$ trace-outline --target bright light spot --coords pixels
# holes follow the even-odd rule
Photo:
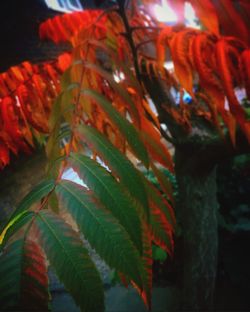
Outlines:
[[[16,101],[16,105],[17,107],[21,107],[20,103],[19,98],[18,96],[15,96]]]
[[[225,96],[224,108],[227,112],[228,111],[230,110],[229,105],[229,103],[226,97]]]
[[[62,179],[71,181],[84,187],[88,189],[89,189],[86,184],[79,176],[77,172],[72,168],[68,168],[63,172]],[[111,172],[111,171],[107,165],[97,156],[97,160],[96,158],[97,163],[98,163],[108,171]]]
[[[152,12],[154,16],[159,22],[170,23],[170,24],[175,23],[179,20],[177,15],[168,4],[166,0],[162,0],[162,1],[161,5],[154,5],[152,8]],[[184,15],[186,27],[187,26],[195,28],[200,28],[200,27],[197,23],[197,17],[193,8],[191,4],[187,2],[185,2],[184,7]]]
[[[237,88],[233,90],[235,91],[234,92],[236,97],[240,104],[242,104],[245,98],[246,100],[247,96],[246,91],[244,88]],[[225,100],[224,105],[225,110],[229,111],[230,109],[228,100],[225,96]]]
[[[164,2],[160,5],[155,5],[153,8],[153,14],[158,21],[161,22],[172,23],[177,22],[178,19],[176,14],[175,13],[170,7],[165,0]]]
[[[160,125],[163,130],[166,131],[167,131],[167,127],[166,124],[162,123]]]
[[[123,72],[119,72],[117,70],[113,75],[115,81],[118,83],[124,80],[125,78],[125,76]]]
[[[187,26],[194,28],[200,28],[200,26],[197,22],[197,20],[198,20],[194,10],[191,4],[186,2],[185,1],[184,10],[184,14],[186,27]]]
[[[147,97],[147,100],[150,107],[153,112],[157,117],[158,115],[158,113],[155,105],[151,98]]]
[[[103,162],[101,158],[97,156],[96,159],[97,163],[98,163],[109,172],[111,172],[110,168]]]
[[[174,67],[174,65],[172,61],[168,61],[164,63],[164,68],[169,71],[173,71]]]
[[[45,2],[49,8],[57,11],[66,13],[74,11],[79,11],[83,10],[83,8],[79,0],[45,0]]]
[[[85,187],[87,187],[87,186],[79,176],[78,173],[71,168],[65,170],[62,176],[62,179],[68,180],[76,183],[77,184],[81,185]]]

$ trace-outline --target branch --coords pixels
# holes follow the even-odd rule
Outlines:
[[[125,37],[126,37],[130,46],[133,58],[133,60],[136,76],[139,82],[141,81],[140,69],[139,68],[136,48],[135,47],[132,35],[132,29],[129,24],[129,22],[127,18],[124,5],[124,1],[122,0],[117,0],[119,7],[118,11],[123,21],[126,31]]]

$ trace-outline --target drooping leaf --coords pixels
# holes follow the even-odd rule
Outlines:
[[[240,104],[236,96],[234,89],[232,72],[230,70],[230,54],[231,50],[229,45],[227,41],[222,39],[216,43],[216,51],[217,61],[219,72],[221,78],[225,93],[227,96],[230,110],[233,115],[241,128],[247,137],[250,143],[250,123],[246,121],[246,116],[245,112],[243,108]]]
[[[172,226],[169,222],[164,214],[159,208],[152,200],[150,205],[151,211],[151,217],[150,221],[151,229],[152,240],[169,254],[172,254],[173,250],[173,230]]]
[[[94,90],[86,89],[87,90],[82,90],[82,94],[91,98],[97,102],[102,108],[121,133],[127,141],[132,150],[135,154],[143,163],[148,168],[148,157],[146,148],[144,146],[138,133],[132,124],[129,123],[129,121],[119,114],[108,100],[103,96]]]
[[[94,148],[97,153],[105,162],[115,175],[119,177],[120,180],[126,187],[132,196],[138,200],[142,205],[145,210],[146,215],[148,215],[148,204],[146,191],[141,179],[140,175],[131,162],[102,134],[92,127],[85,125],[79,125],[77,130],[83,140],[87,142],[90,148]]]
[[[152,282],[153,277],[152,266],[153,262],[152,255],[152,243],[151,239],[150,232],[146,223],[144,223],[143,226],[143,260],[145,271],[146,273],[144,277],[143,284],[144,287],[141,293],[142,298],[148,308],[151,309],[152,291],[152,286],[153,280]]]
[[[215,65],[214,48],[217,38],[208,34],[204,33],[200,33],[195,36],[192,41],[191,53],[192,55],[193,63],[199,75],[200,85],[204,88],[204,92],[209,96],[208,107],[212,114],[212,118],[213,122],[219,131],[221,132],[218,117],[218,112],[220,113],[224,121],[226,121],[225,115],[224,100],[225,96],[223,90],[221,82],[216,73],[215,69]],[[229,127],[231,134],[232,141],[234,141],[234,134]],[[208,57],[212,58],[210,63],[207,62]]]
[[[38,230],[42,245],[51,264],[55,270],[57,275],[66,288],[80,307],[82,311],[94,311],[98,312],[104,310],[104,299],[102,285],[100,277],[93,263],[76,232],[58,216],[46,210],[43,210],[39,212],[35,221]]]
[[[68,181],[62,181],[56,186],[56,191],[59,197],[61,203],[72,216],[74,218],[80,229],[92,246],[107,263],[107,264],[126,275],[131,279],[141,286],[141,266],[142,266],[139,254],[130,240],[129,236],[126,231],[116,218],[95,199],[92,192],[87,190],[81,186]]]
[[[27,239],[23,238],[15,241],[8,245],[0,257],[0,273],[1,277],[0,284],[0,300],[1,310],[22,311],[49,311],[48,305],[49,299],[47,270],[45,258],[41,249],[37,243]]]
[[[193,70],[192,65],[188,57],[189,43],[190,39],[196,30],[187,28],[182,31],[175,33],[170,41],[171,55],[174,65],[174,69],[177,77],[180,83],[185,90],[193,97]]]
[[[24,211],[15,217],[10,221],[2,232],[0,236],[0,250],[4,247],[10,237],[31,220],[34,215],[34,212],[30,211]]]
[[[142,252],[141,224],[139,215],[140,213],[140,207],[138,207],[136,202],[122,186],[109,172],[93,160],[86,156],[77,154],[71,154],[68,160],[69,165],[78,173],[80,177],[94,193],[96,196],[103,204],[119,221],[124,227],[128,233],[131,239],[139,251]]]
[[[29,209],[32,205],[40,200],[47,195],[52,191],[55,185],[55,181],[52,179],[48,179],[41,182],[37,185],[24,197],[11,216],[8,222],[4,227],[10,222],[17,216]]]
[[[0,117],[2,121],[2,125],[3,130],[9,138],[16,148],[16,151],[23,150],[28,153],[30,152],[30,149],[22,133],[20,123],[21,116],[18,115],[18,113],[15,101],[12,97],[8,96],[2,99],[1,98],[0,113]]]

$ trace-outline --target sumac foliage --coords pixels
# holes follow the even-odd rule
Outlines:
[[[103,311],[104,299],[100,277],[80,238],[80,231],[103,259],[122,276],[124,280],[136,287],[147,305],[151,306],[152,272],[152,242],[171,255],[173,251],[173,234],[175,225],[174,202],[171,183],[159,168],[164,167],[173,173],[174,167],[168,147],[167,140],[175,144],[184,137],[194,134],[203,127],[223,139],[229,137],[233,147],[237,145],[236,132],[240,131],[250,141],[250,125],[245,108],[236,96],[237,89],[243,90],[249,96],[250,70],[249,35],[247,3],[242,0],[237,8],[221,0],[215,5],[210,1],[191,1],[205,30],[187,28],[181,23],[169,27],[160,23],[150,14],[149,6],[154,2],[145,0],[139,7],[134,0],[125,8],[122,1],[118,1],[107,11],[86,11],[57,16],[44,22],[40,28],[40,38],[52,40],[56,43],[66,41],[73,46],[70,53],[60,57],[58,61],[35,65],[26,62],[0,75],[0,166],[4,167],[9,161],[9,152],[30,151],[35,137],[44,132],[47,139],[46,150],[48,161],[46,178],[25,197],[2,230],[0,243],[3,251],[0,260],[1,275],[6,282],[1,283],[1,307],[25,309],[32,285],[32,308],[42,310],[48,301],[46,272],[47,268],[47,259],[82,311]],[[84,186],[65,180],[62,175],[67,168],[73,168],[84,182]],[[148,169],[152,170],[160,185],[160,191],[141,173]],[[184,1],[170,1],[175,9],[178,2],[178,16],[182,17]],[[234,22],[234,34],[221,13],[222,9]],[[184,92],[188,92],[193,102],[189,104],[183,100]],[[167,130],[161,126],[162,115],[166,116]],[[173,61],[173,70],[167,70],[165,64]],[[10,289],[8,282],[16,281],[16,289]],[[64,218],[68,213],[71,217],[70,222]],[[173,92],[181,99],[174,99]]]

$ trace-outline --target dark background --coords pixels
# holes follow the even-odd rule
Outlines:
[[[40,42],[38,34],[39,24],[48,18],[49,18],[62,13],[51,10],[47,6],[44,0],[2,0],[0,3],[0,72],[6,71],[9,67],[20,63],[25,60],[29,60],[33,62],[37,62],[54,58],[63,50],[68,48],[65,45],[57,46],[50,42]],[[94,8],[102,5],[104,1],[98,0],[82,0],[81,2],[84,8]]]

